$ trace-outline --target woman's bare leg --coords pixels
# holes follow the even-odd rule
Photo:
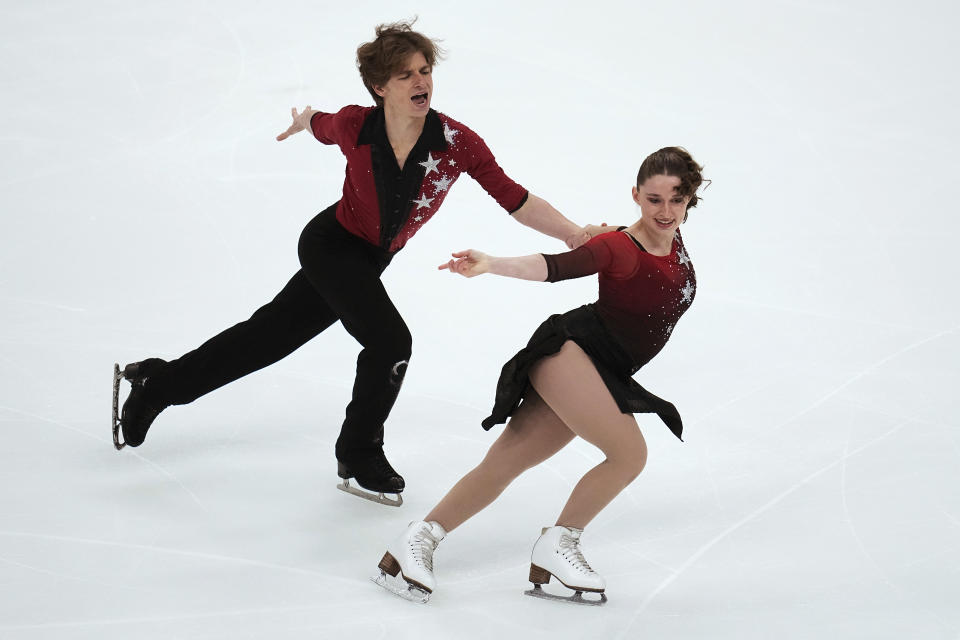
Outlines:
[[[480,464],[464,476],[445,496],[423,520],[438,522],[447,532],[451,531],[493,502],[513,480],[524,471],[546,460],[560,450],[574,437],[574,433],[564,424],[538,394],[531,388],[522,404],[507,424],[503,432],[493,444]]]
[[[559,353],[541,360],[531,370],[530,379],[533,386],[555,415],[574,433],[597,447],[606,455],[606,459],[587,473],[575,487],[556,524],[569,527],[583,528],[642,471],[646,463],[647,451],[645,441],[633,416],[621,412],[589,357],[575,342],[567,341]]]

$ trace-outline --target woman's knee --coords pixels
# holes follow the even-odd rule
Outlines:
[[[648,451],[644,440],[638,429],[637,435],[624,442],[620,443],[607,453],[607,459],[621,468],[631,481],[640,475],[646,466]]]
[[[647,461],[647,450],[645,446],[636,452],[631,458],[629,467],[632,478],[633,479],[639,476],[645,468]]]

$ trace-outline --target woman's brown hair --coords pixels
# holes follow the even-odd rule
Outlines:
[[[422,53],[428,65],[433,66],[445,53],[435,41],[412,29],[412,22],[399,22],[379,25],[376,29],[376,37],[373,41],[362,44],[357,51],[357,65],[364,84],[378,106],[383,104],[383,99],[375,92],[374,87],[381,87],[386,84],[392,75],[402,69],[411,55],[417,52]]]
[[[637,176],[637,187],[643,185],[650,177],[658,175],[666,175],[680,178],[680,184],[676,189],[677,194],[684,197],[689,196],[690,200],[687,205],[687,210],[696,206],[699,200],[696,192],[704,182],[711,182],[704,179],[702,173],[703,167],[696,162],[688,151],[682,147],[664,147],[649,155],[642,163]]]

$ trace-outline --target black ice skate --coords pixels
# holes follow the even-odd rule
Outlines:
[[[125,446],[138,447],[144,440],[147,432],[155,418],[166,406],[151,399],[145,388],[145,383],[158,366],[167,363],[159,358],[151,358],[143,361],[126,365],[122,371],[118,364],[114,364],[113,381],[113,417],[112,432],[115,449],[120,450]],[[123,405],[122,412],[118,412],[120,379],[126,379],[131,382],[131,391]],[[119,440],[122,431],[123,441]]]
[[[403,502],[401,494],[405,486],[404,480],[392,467],[381,450],[378,449],[362,458],[351,458],[348,462],[338,460],[338,475],[344,481],[336,486],[345,492],[382,504],[390,506],[400,506]],[[350,478],[355,478],[358,485],[367,491],[351,486]],[[395,499],[388,498],[385,494],[395,494]]]

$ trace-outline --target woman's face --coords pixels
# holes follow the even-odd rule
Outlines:
[[[673,234],[685,218],[687,205],[691,197],[678,195],[675,190],[681,183],[680,177],[663,175],[656,175],[647,179],[644,184],[633,188],[632,192],[634,201],[641,207],[641,224],[649,231],[653,233]]]
[[[410,56],[402,69],[392,75],[385,85],[373,87],[377,94],[383,98],[385,110],[392,114],[413,117],[425,117],[429,109],[432,96],[432,69],[421,52],[416,52]]]

